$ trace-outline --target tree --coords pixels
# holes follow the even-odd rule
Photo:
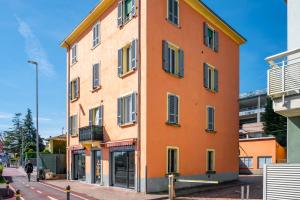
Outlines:
[[[22,141],[21,132],[22,125],[20,119],[21,113],[16,113],[12,121],[13,123],[13,127],[6,131],[4,131],[4,150],[5,150],[10,153],[19,154],[21,149],[21,145]]]
[[[264,120],[263,126],[264,124],[264,130],[265,134],[275,136],[278,143],[283,146],[286,147],[287,143],[287,121],[286,117],[280,115],[274,112],[272,105],[272,101],[271,98],[268,97],[267,99],[267,103],[265,108],[265,112],[262,116],[263,122]]]
[[[32,113],[30,109],[27,109],[27,113],[23,121],[23,127],[22,127],[24,135],[24,147],[27,149],[33,149],[35,152],[36,150],[36,129],[35,129],[32,117]],[[39,136],[39,150],[42,151],[44,150],[45,146],[43,141],[45,140]]]

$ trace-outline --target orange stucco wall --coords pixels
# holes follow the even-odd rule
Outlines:
[[[238,131],[238,105],[239,83],[239,46],[226,35],[213,26],[219,33],[219,41],[220,51],[217,53],[203,45],[203,24],[205,21],[204,17],[197,13],[183,1],[179,1],[180,13],[180,26],[178,27],[173,25],[166,20],[167,1],[155,0],[147,1],[147,102],[147,157],[148,177],[152,178],[159,177],[164,177],[166,173],[166,150],[167,146],[174,146],[179,147],[180,154],[179,173],[182,175],[189,175],[204,174],[206,171],[206,149],[215,149],[216,163],[216,173],[238,173],[238,138],[236,134]],[[180,79],[165,72],[162,68],[162,40],[166,40],[178,46],[184,50],[185,73],[184,78]],[[164,124],[167,120],[167,93],[169,92],[180,96],[179,111],[180,115],[179,119],[181,127],[175,127]],[[207,90],[203,86],[203,62],[216,66],[219,71],[219,92],[213,93]],[[206,105],[214,106],[216,110],[216,133],[208,133],[205,131],[206,127]]]
[[[253,159],[253,168],[250,168],[250,170],[258,170],[258,157],[272,156],[272,162],[275,163],[282,161],[286,159],[286,152],[284,148],[277,143],[275,138],[257,138],[259,139],[240,140],[239,145],[240,153],[240,157],[252,157]]]

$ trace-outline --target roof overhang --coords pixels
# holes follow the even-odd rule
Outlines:
[[[246,39],[236,31],[229,25],[220,17],[210,9],[200,0],[183,0],[196,11],[203,16],[212,24],[221,30],[227,35],[234,41],[238,44],[240,45],[246,42]],[[88,16],[83,19],[80,24],[76,26],[74,30],[64,39],[60,45],[61,47],[66,48],[76,40],[78,36],[84,32],[97,18],[98,17],[107,9],[112,5],[115,0],[102,0],[88,15]]]

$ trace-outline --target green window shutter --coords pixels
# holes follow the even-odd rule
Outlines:
[[[123,49],[119,49],[118,52],[118,76],[121,76],[123,73]]]
[[[93,124],[93,109],[90,109],[89,112],[89,126],[92,126]]]
[[[219,87],[218,86],[218,81],[219,83],[218,78],[219,74],[218,76],[218,70],[216,69],[214,69],[214,91],[217,92],[218,92]]]
[[[132,16],[135,16],[136,14],[136,0],[132,0],[132,8],[131,13],[132,11]]]
[[[131,53],[131,68],[134,69],[137,67],[137,40],[133,40],[131,44],[131,49],[130,47]]]
[[[169,56],[169,51],[168,42],[163,40],[162,45],[162,58],[163,68],[166,72],[170,72]]]
[[[219,35],[217,31],[214,31],[214,51],[217,52],[219,51]]]
[[[203,33],[204,39],[203,39],[205,46],[208,46],[209,42],[208,39],[209,41],[208,32],[208,26],[206,22],[204,22],[203,26],[203,30],[204,32]]]
[[[136,105],[137,107],[136,103],[137,105],[136,100],[137,93],[135,91],[133,94],[132,92],[131,98],[131,102],[132,104],[131,109],[132,107],[131,114],[131,121],[134,122],[136,121]]]
[[[123,116],[122,118],[123,114],[123,102],[122,98],[118,98],[117,104],[118,102],[117,113],[117,121],[118,125],[122,125],[123,123]]]
[[[178,55],[179,63],[178,61],[179,67],[179,75],[180,77],[184,77],[184,51],[181,49],[178,50]]]
[[[169,21],[173,22],[174,18],[174,0],[168,0],[168,17]]]
[[[209,83],[208,70],[208,65],[205,63],[204,62],[203,69],[203,82],[204,80],[203,84],[204,82],[204,87],[207,88],[209,87]]]
[[[102,105],[100,106],[99,106],[98,110],[99,108],[99,126],[103,126],[103,118],[104,106]]]
[[[118,5],[118,17],[117,21],[118,27],[121,27],[123,24],[123,0],[119,0]]]

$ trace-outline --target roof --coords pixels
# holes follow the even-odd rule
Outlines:
[[[50,136],[50,137],[46,139],[46,141],[55,140],[66,140],[66,134],[62,134],[60,135],[51,137],[53,136]]]
[[[235,30],[220,17],[207,6],[200,0],[184,0],[185,2],[200,14],[205,17],[208,21],[224,32],[227,35],[234,41],[238,44],[240,45],[246,42],[246,39],[240,34]],[[94,9],[90,11],[88,15],[84,18],[66,38],[61,42],[60,46],[64,48],[66,48],[76,40],[76,38],[86,30],[102,13],[112,5],[115,0],[103,0],[98,3]]]
[[[247,98],[260,96],[267,95],[267,90],[265,89],[261,89],[263,90],[258,90],[245,93],[241,93],[239,96],[240,100],[241,99]]]

